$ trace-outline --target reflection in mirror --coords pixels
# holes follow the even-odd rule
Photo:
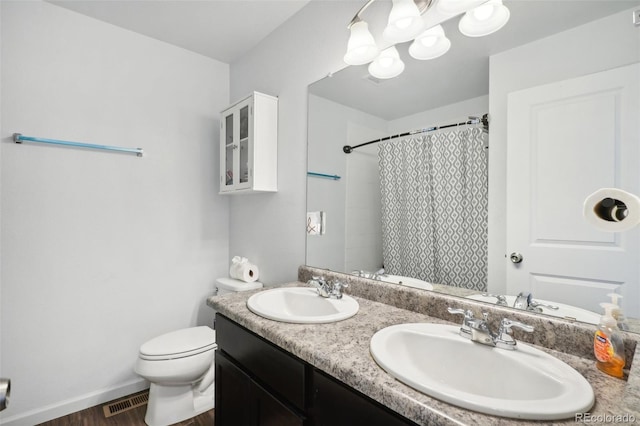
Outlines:
[[[600,303],[617,299],[632,330],[640,332],[635,319],[640,316],[640,229],[608,234],[591,227],[582,216],[583,199],[599,187],[618,187],[640,194],[640,176],[634,165],[639,151],[637,91],[640,86],[640,32],[629,19],[640,1],[505,1],[511,12],[510,22],[499,32],[484,38],[468,38],[459,33],[456,20],[442,25],[453,46],[444,56],[430,61],[418,61],[408,56],[406,43],[396,46],[407,67],[397,78],[382,80],[369,76],[366,65],[348,67],[309,86],[308,171],[342,178],[307,177],[307,211],[323,213],[324,235],[307,235],[307,265],[405,285],[418,282],[428,284],[414,287],[434,290],[573,320],[596,323],[601,313]],[[387,10],[383,1],[367,10],[371,30],[376,38]],[[489,112],[489,132],[479,122],[434,130],[439,127],[471,121]],[[382,138],[386,140],[355,148],[349,155],[342,151],[345,144],[352,147]]]

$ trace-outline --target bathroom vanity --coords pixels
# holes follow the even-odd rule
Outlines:
[[[216,318],[218,349],[216,356],[216,426],[257,425],[300,426],[307,424],[332,426],[342,424],[364,424],[374,426],[411,426],[415,424],[319,370],[303,360],[283,350],[219,313]]]
[[[359,301],[360,310],[354,317],[330,324],[293,324],[268,320],[250,312],[245,303],[252,293],[210,297],[207,303],[217,310],[216,330],[219,348],[216,357],[216,425],[242,424],[315,425],[468,425],[529,425],[537,422],[494,416],[460,408],[428,396],[396,380],[376,364],[369,352],[370,338],[379,330],[395,324],[416,323],[458,324],[458,319],[444,315],[448,306],[487,311],[498,320],[506,315],[523,322],[532,321],[537,333],[517,335],[518,340],[525,341],[567,363],[585,377],[594,390],[596,401],[589,416],[633,415],[640,420],[640,366],[632,363],[627,380],[612,379],[596,369],[591,355],[592,327],[489,306],[475,301],[355,278],[350,278],[348,293]],[[627,363],[631,362],[639,346],[635,336],[627,334]],[[285,285],[300,286],[312,275],[318,275],[318,270],[301,268],[298,282]],[[545,424],[574,424],[576,419],[572,418]],[[425,360],[429,360],[429,353],[424,353]]]

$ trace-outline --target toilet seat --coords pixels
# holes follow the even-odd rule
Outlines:
[[[139,355],[140,359],[155,361],[167,360],[192,356],[208,351],[216,349],[217,345],[215,342],[216,335],[214,330],[206,326],[202,326],[183,329],[164,334],[148,341],[140,347]]]

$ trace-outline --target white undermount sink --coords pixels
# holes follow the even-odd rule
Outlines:
[[[307,287],[283,287],[263,291],[252,295],[247,301],[247,308],[258,315],[271,320],[290,323],[327,323],[339,321],[352,317],[359,311],[359,302],[346,294],[340,299],[320,297],[315,288]]]
[[[433,290],[433,286],[431,283],[415,278],[396,275],[385,274],[380,276],[380,279],[385,282],[393,283],[409,287],[428,290]]]
[[[601,315],[591,311],[574,306],[550,301],[535,299],[538,302],[545,305],[551,305],[557,307],[557,311],[541,305],[542,312],[541,313],[561,318],[574,319],[577,321],[595,324],[599,324]],[[467,298],[479,301],[494,303],[496,302],[496,298],[491,296],[485,296],[482,294],[477,294],[475,295],[467,296]],[[517,296],[506,295],[505,298],[509,307],[513,307]]]
[[[590,385],[583,376],[567,364],[548,354],[525,344],[518,343],[516,350],[507,350],[476,343],[459,335],[459,327],[438,324],[415,323],[390,326],[377,332],[371,339],[370,350],[375,361],[386,371],[400,381],[415,389],[435,398],[460,407],[497,416],[533,420],[550,420],[572,418],[578,413],[588,412],[594,402],[594,394]]]

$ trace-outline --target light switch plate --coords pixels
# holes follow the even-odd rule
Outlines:
[[[633,11],[633,22],[635,26],[640,26],[640,9]]]

